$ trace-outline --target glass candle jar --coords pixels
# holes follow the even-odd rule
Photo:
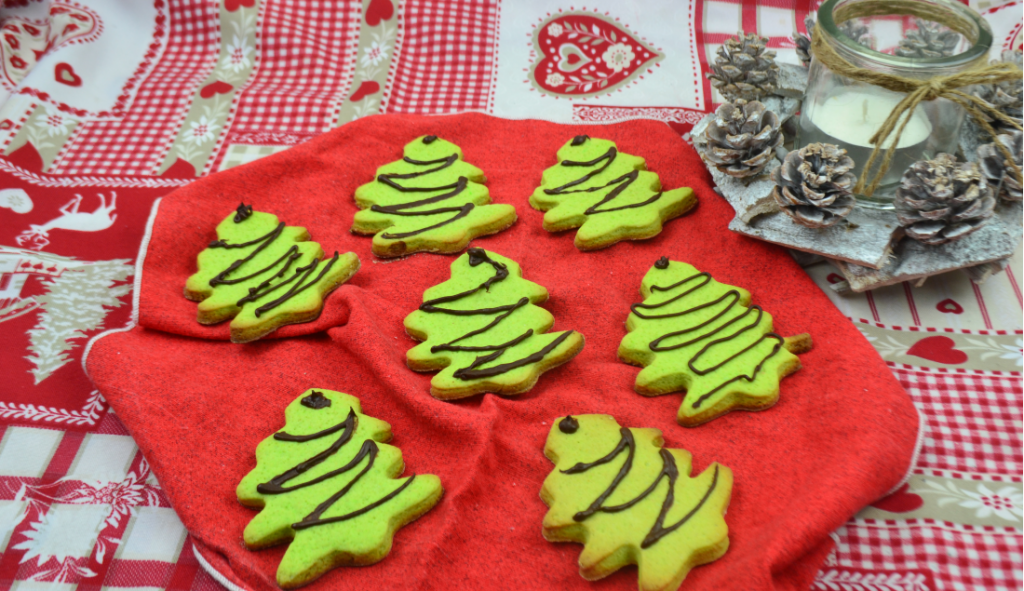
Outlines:
[[[872,10],[864,11],[866,0],[828,0],[819,7],[816,33],[841,57],[856,67],[875,72],[922,80],[952,75],[986,62],[993,37],[987,23],[976,12],[954,0],[917,0],[894,3],[891,14],[877,14],[877,0]],[[831,71],[816,59],[812,59],[806,92],[801,112],[797,142],[799,147],[818,142],[835,144],[846,150],[856,164],[854,174],[860,177],[873,149],[870,139],[906,95],[847,78]],[[916,161],[931,158],[941,151],[955,155],[960,127],[967,113],[956,103],[942,98],[920,103],[913,112],[900,138],[890,167],[872,196],[857,195],[859,202],[866,206],[888,207],[903,172]],[[903,34],[915,20],[907,16],[907,6],[924,5],[930,13],[940,10],[948,23],[957,23],[941,37],[946,43],[939,52],[933,49],[940,45],[932,32],[916,34],[908,43]],[[895,132],[882,145],[890,148],[895,137]],[[921,35],[933,43],[920,43]],[[915,43],[922,50],[914,52]]]

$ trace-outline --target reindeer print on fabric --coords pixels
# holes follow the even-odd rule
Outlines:
[[[83,197],[77,193],[74,199],[59,209],[61,215],[41,225],[30,224],[30,229],[21,233],[16,239],[19,246],[27,246],[33,250],[40,250],[49,244],[49,232],[56,229],[86,232],[95,232],[105,230],[111,227],[118,216],[114,212],[116,208],[116,194],[112,190],[109,206],[103,194],[98,194],[100,206],[92,212],[79,212]]]

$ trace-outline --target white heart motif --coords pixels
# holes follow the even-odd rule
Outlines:
[[[557,65],[560,70],[564,72],[573,72],[583,67],[592,61],[573,43],[564,43],[559,48],[559,54],[561,58]],[[573,63],[569,62],[569,56],[575,56],[580,59]]]

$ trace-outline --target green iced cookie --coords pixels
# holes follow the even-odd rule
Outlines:
[[[424,341],[409,351],[407,357],[409,368],[418,371],[441,371],[431,380],[431,394],[440,399],[456,399],[487,392],[505,395],[519,394],[532,388],[542,373],[568,361],[583,348],[584,337],[575,331],[545,333],[552,327],[554,319],[550,313],[536,305],[544,302],[549,294],[544,287],[523,279],[519,264],[506,258],[475,247],[451,263],[451,280],[428,289],[424,294],[424,303],[405,319],[406,331],[415,338]]]
[[[444,491],[437,476],[426,474],[398,478],[405,469],[400,449],[384,444],[391,439],[391,425],[362,413],[359,400],[351,395],[327,390],[308,390],[285,408],[286,427],[256,446],[256,467],[244,477],[235,491],[241,504],[261,509],[244,530],[243,539],[251,550],[289,542],[277,572],[277,583],[284,588],[294,588],[311,582],[334,567],[372,564],[384,559],[390,551],[395,531],[430,510],[440,499]]]
[[[184,292],[187,298],[198,302],[198,321],[203,324],[215,324],[231,318],[231,340],[240,343],[255,340],[285,325],[312,321],[320,315],[326,296],[346,281],[358,270],[360,262],[356,254],[351,252],[324,260],[325,254],[319,244],[312,242],[306,228],[287,226],[272,214],[254,211],[251,206],[243,204],[216,227],[218,240],[212,242],[197,256],[198,271],[187,280]]]
[[[580,250],[593,250],[607,247],[622,240],[636,240],[650,238],[661,232],[663,223],[688,212],[698,203],[692,189],[686,188],[663,191],[657,174],[646,171],[644,158],[619,152],[613,142],[581,135],[566,143],[557,153],[559,163],[544,171],[541,184],[530,197],[530,205],[545,213],[542,226],[552,233],[579,227],[574,243]]]
[[[456,253],[462,250],[476,237],[496,233],[512,225],[517,219],[514,207],[506,204],[492,204],[482,170],[464,161],[461,149],[453,144],[431,135],[418,138],[405,146],[403,159],[379,167],[375,180],[359,187],[355,194],[356,203],[362,210],[355,215],[351,232],[364,235],[373,234],[372,252],[381,257],[393,257],[418,252]]]
[[[774,405],[779,397],[780,380],[802,367],[795,354],[811,349],[811,339],[807,333],[786,339],[773,332],[772,317],[758,306],[748,307],[752,296],[744,289],[720,283],[690,265],[661,258],[642,280],[643,303],[632,305],[626,324],[628,333],[619,344],[618,357],[625,362],[645,367],[637,376],[635,388],[639,394],[653,396],[687,390],[676,420],[683,426],[696,426],[735,409],[760,410]]]
[[[580,574],[589,581],[602,578],[629,564],[637,564],[640,591],[675,591],[693,567],[719,559],[729,547],[728,528],[723,517],[730,500],[733,480],[731,469],[714,462],[696,477],[691,477],[692,457],[687,450],[665,449],[661,431],[647,428],[622,428],[610,415],[582,415],[561,418],[553,423],[543,452],[556,466],[543,483],[540,496],[550,508],[543,520],[542,534],[548,541],[584,543],[579,560]]]

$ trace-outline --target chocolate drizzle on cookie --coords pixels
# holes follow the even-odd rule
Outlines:
[[[209,280],[209,286],[214,287],[221,285],[234,285],[252,280],[267,273],[271,273],[270,277],[255,286],[248,289],[248,294],[237,301],[236,305],[240,307],[247,303],[257,301],[290,285],[280,296],[258,307],[254,312],[257,319],[264,313],[277,307],[316,284],[327,274],[339,258],[338,252],[321,267],[321,260],[315,259],[306,265],[296,267],[289,277],[275,284],[273,280],[284,278],[302,255],[294,243],[284,254],[264,267],[252,270],[244,276],[229,278],[232,274],[246,266],[260,253],[280,238],[285,227],[285,222],[280,222],[273,230],[258,238],[244,243],[232,244],[223,239],[211,242],[207,248],[237,249],[257,246],[244,257],[236,260]],[[319,268],[319,273],[311,279]]]
[[[773,332],[764,334],[742,349],[713,366],[702,368],[696,367],[699,360],[715,346],[733,341],[759,325],[764,313],[760,306],[752,306],[719,326],[708,328],[720,319],[727,316],[737,306],[741,296],[739,290],[731,289],[716,299],[691,307],[676,311],[657,314],[648,313],[647,310],[658,310],[705,288],[713,279],[705,272],[695,274],[670,285],[651,287],[650,292],[668,292],[680,287],[687,286],[682,292],[655,304],[639,303],[631,306],[631,312],[641,319],[652,320],[685,316],[696,312],[714,307],[724,303],[723,307],[709,319],[688,328],[663,334],[649,343],[649,348],[655,352],[670,351],[690,346],[700,341],[720,335],[724,335],[709,341],[687,361],[687,366],[696,376],[705,376],[721,368],[767,340],[776,340],[770,352],[761,359],[749,375],[741,374],[726,380],[705,393],[692,402],[692,408],[697,409],[710,397],[730,384],[739,381],[753,382],[765,363],[781,349],[784,343],[784,338]],[[692,336],[683,342],[667,345],[662,342],[683,335]],[[753,319],[749,322],[744,321],[753,314]],[[737,329],[725,334],[730,327]]]
[[[574,146],[579,146],[583,144],[590,139],[588,135],[578,135],[573,138],[571,145]]]
[[[302,398],[300,403],[305,407],[317,410],[330,407],[332,403],[330,399],[326,397],[320,391],[314,391],[310,394]]]
[[[321,525],[346,521],[364,514],[384,504],[397,496],[414,481],[415,474],[390,493],[371,503],[343,515],[323,518],[322,514],[346,495],[373,466],[379,451],[377,443],[371,439],[366,439],[355,456],[345,465],[314,478],[291,486],[285,486],[290,481],[322,463],[335,454],[351,441],[357,426],[357,416],[354,410],[350,408],[347,418],[342,422],[318,432],[306,435],[295,435],[284,432],[275,433],[273,437],[277,441],[303,443],[316,440],[340,432],[339,436],[327,449],[296,465],[268,481],[257,486],[257,493],[268,495],[286,494],[333,478],[350,472],[362,463],[364,459],[368,459],[364,467],[342,488],[322,502],[309,514],[300,521],[291,525],[292,529],[299,530]]]
[[[251,205],[247,205],[242,202],[236,210],[236,213],[232,221],[237,224],[242,222],[248,219],[253,213],[253,209]]]
[[[598,208],[614,200],[638,179],[639,171],[634,170],[609,181],[602,185],[583,189],[572,188],[586,183],[606,170],[612,165],[618,153],[616,147],[610,147],[603,155],[588,161],[582,161],[562,160],[561,165],[567,167],[597,167],[574,180],[553,189],[544,189],[544,193],[550,195],[560,195],[574,193],[593,193],[613,186],[616,187],[607,193],[602,200],[587,209],[584,214],[591,215],[643,207],[659,200],[663,192],[659,192],[643,202],[635,203],[603,209]],[[572,142],[573,147],[583,144],[585,140],[577,141],[581,138],[587,138],[587,136],[577,136]]]
[[[613,461],[623,452],[627,453],[625,461],[609,485],[586,509],[575,514],[572,519],[577,522],[582,522],[598,512],[615,513],[628,509],[643,500],[656,489],[662,478],[668,478],[668,488],[657,519],[641,543],[641,549],[647,549],[662,538],[683,526],[698,512],[713,493],[717,485],[719,473],[718,465],[715,465],[711,484],[697,504],[674,524],[666,526],[665,521],[675,502],[675,486],[679,476],[679,472],[673,455],[665,449],[660,449],[659,453],[662,460],[662,468],[649,487],[632,499],[624,503],[608,506],[604,504],[631,471],[636,451],[636,443],[630,428],[620,428],[620,440],[614,449],[605,456],[589,463],[578,463],[567,469],[560,471],[564,474],[578,474]]]
[[[440,191],[446,192],[423,199],[387,206],[373,205],[370,209],[375,212],[406,217],[418,217],[449,213],[455,214],[441,222],[410,231],[397,233],[385,232],[381,236],[386,239],[402,239],[418,235],[450,224],[468,215],[476,207],[472,202],[457,206],[443,207],[423,210],[418,208],[448,200],[461,194],[467,188],[469,181],[466,177],[460,176],[455,183],[428,187],[404,185],[396,181],[406,181],[433,174],[452,166],[460,158],[456,152],[447,157],[430,160],[419,160],[404,156],[403,161],[414,166],[433,167],[408,173],[391,173],[378,175],[376,181],[402,193],[426,193]],[[430,144],[437,140],[436,135],[423,137],[423,144]]]
[[[668,268],[670,261],[666,256],[663,256],[655,262],[654,267],[660,270],[663,270]]]
[[[567,416],[560,421],[558,425],[559,429],[562,433],[568,434],[572,434],[576,432],[579,428],[579,424],[578,420],[571,416]]]
[[[529,329],[520,335],[502,344],[468,346],[455,344],[471,337],[486,333],[506,319],[516,310],[531,303],[528,297],[523,297],[513,303],[489,308],[471,309],[463,309],[443,308],[438,305],[458,301],[480,291],[488,291],[492,285],[499,283],[507,278],[509,273],[506,265],[491,259],[482,248],[469,248],[468,253],[470,266],[475,267],[484,263],[490,264],[495,274],[475,288],[463,292],[426,301],[419,308],[422,312],[446,314],[456,316],[482,316],[498,314],[491,322],[481,328],[469,332],[446,343],[431,347],[432,354],[442,351],[484,352],[493,350],[490,354],[476,357],[472,364],[454,371],[454,377],[465,381],[499,375],[514,369],[540,361],[574,332],[570,330],[563,333],[546,346],[532,354],[517,360],[485,368],[480,367],[500,358],[508,349],[529,338],[534,334],[533,329]]]

